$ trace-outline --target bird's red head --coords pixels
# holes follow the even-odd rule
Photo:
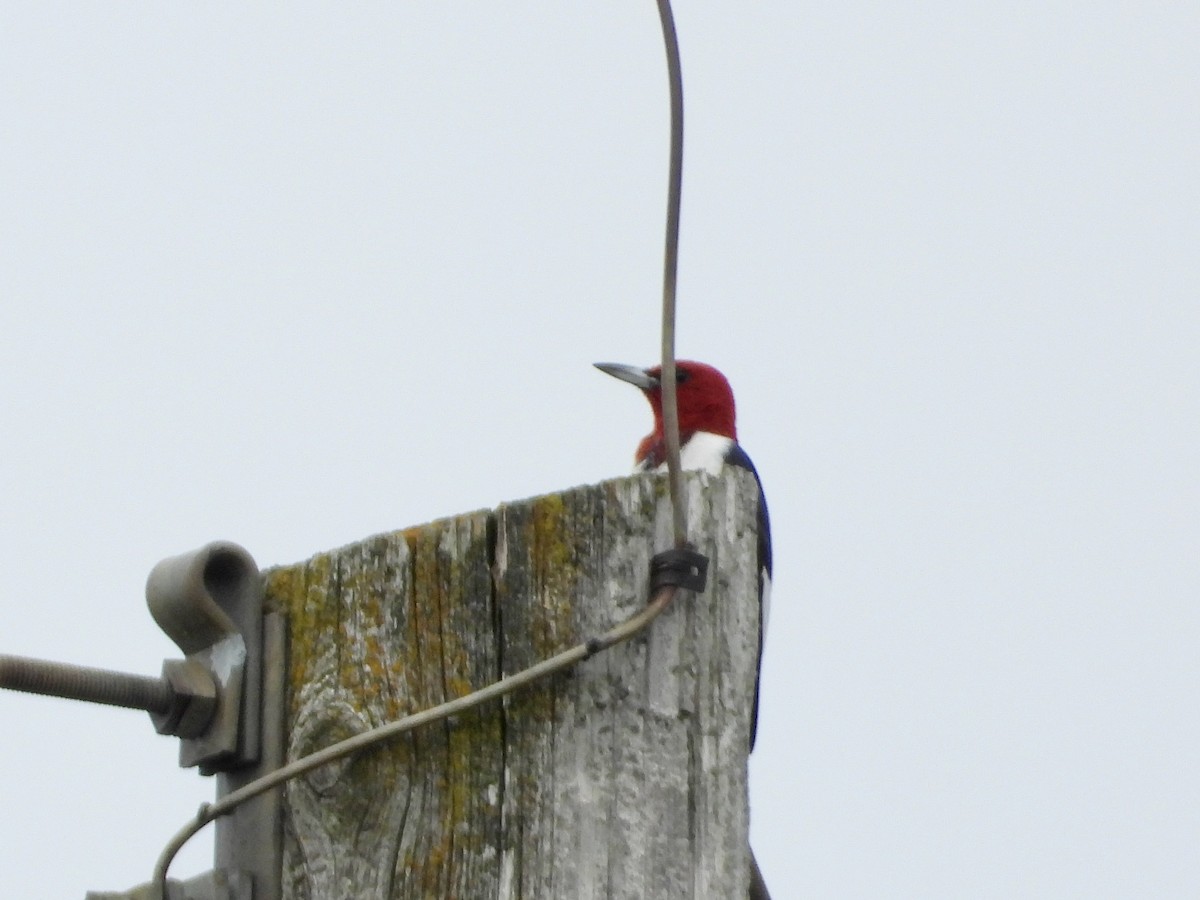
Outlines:
[[[733,393],[727,379],[715,368],[706,364],[692,361],[676,361],[676,370],[678,418],[681,435],[702,431],[721,435],[736,440],[736,414]],[[656,435],[663,433],[662,417],[661,366],[655,366],[645,371],[654,384],[643,390],[654,413]]]
[[[680,434],[684,443],[694,433],[700,431],[726,436],[736,441],[736,414],[733,394],[727,379],[714,367],[694,361],[676,361],[677,401]],[[654,431],[643,440],[638,452],[638,459],[642,458],[651,447],[661,443],[664,434],[661,383],[661,366],[655,366],[645,370],[620,364],[598,363],[597,367],[609,374],[633,384],[641,389],[650,403],[654,418]]]

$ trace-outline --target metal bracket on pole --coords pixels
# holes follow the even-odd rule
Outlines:
[[[217,870],[185,881],[169,880],[167,884],[167,896],[161,900],[258,900],[258,895],[254,894],[251,878],[243,873],[227,873]],[[147,884],[126,892],[88,891],[84,900],[160,900],[155,887]]]
[[[148,711],[158,733],[181,737],[180,765],[198,766],[205,775],[255,763],[260,753],[262,664],[262,581],[252,556],[239,545],[216,541],[196,551],[162,561],[151,571],[146,588],[148,606],[156,621],[186,654],[185,660],[166,660],[161,677],[157,678],[0,654],[0,687]]]
[[[148,711],[158,732],[181,737],[180,765],[218,776],[218,798],[283,764],[283,674],[286,643],[284,619],[278,613],[263,617],[263,580],[250,553],[231,542],[213,542],[194,552],[162,560],[150,573],[146,587],[147,603],[155,620],[186,655],[183,660],[166,660],[160,679],[0,654],[0,687]],[[217,822],[215,870],[185,881],[169,883],[170,900],[278,900],[280,887],[282,835],[279,791],[258,797]],[[149,885],[122,893],[91,892],[88,896],[99,900],[148,897]]]
[[[249,553],[236,544],[217,541],[191,553],[165,559],[152,569],[146,584],[147,604],[155,620],[188,657],[183,664],[168,662],[164,667],[164,678],[175,684],[202,667],[217,684],[218,701],[213,718],[199,734],[185,734],[165,717],[151,714],[160,733],[177,733],[183,737],[180,750],[180,766],[199,766],[204,775],[234,769],[256,762],[259,756],[262,670],[262,582],[256,565]]]

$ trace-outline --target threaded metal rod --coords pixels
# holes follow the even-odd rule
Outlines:
[[[160,713],[164,713],[171,708],[175,696],[171,686],[163,679],[8,655],[0,655],[0,687],[27,692]]]

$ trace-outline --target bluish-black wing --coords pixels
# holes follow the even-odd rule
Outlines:
[[[772,550],[768,509],[760,478],[754,465],[747,453],[735,442],[726,454],[726,464],[740,467],[753,473],[759,488],[758,517],[759,605],[760,626],[759,633],[759,653],[758,666],[760,673],[764,638],[769,610],[772,568]],[[756,736],[759,689],[759,681],[756,676],[754,700],[751,727],[751,749],[753,749]]]

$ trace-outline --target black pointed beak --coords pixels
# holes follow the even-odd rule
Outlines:
[[[630,365],[600,362],[594,364],[596,368],[609,375],[638,387],[643,390],[650,390],[660,386],[659,380],[651,376],[644,370]]]

